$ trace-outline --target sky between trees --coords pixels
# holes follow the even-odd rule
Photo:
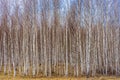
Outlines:
[[[68,12],[71,8],[73,6],[77,7],[75,11],[80,10],[81,16],[81,25],[84,25],[85,21],[85,16],[89,14],[87,13],[91,13],[88,15],[91,15],[93,17],[93,21],[91,21],[95,23],[99,22],[103,22],[104,25],[107,21],[108,22],[111,24],[116,23],[114,24],[120,23],[120,1],[118,0],[90,0],[90,4],[91,5],[87,6],[85,6],[89,4],[86,4],[86,1],[88,0],[80,0],[80,5],[82,6],[79,7],[74,5],[77,5],[79,1],[79,0],[59,0],[59,3],[57,4],[57,8],[59,11],[59,16],[61,16],[61,23],[63,23],[62,21],[64,20],[64,16],[66,16]],[[19,13],[23,14],[22,13],[24,12],[25,8],[24,4],[25,2],[29,4],[33,4],[32,3],[31,1],[23,0],[1,0],[0,5],[1,3],[0,7],[1,6],[0,12],[0,16],[2,16],[2,12],[4,12],[3,8],[1,7],[3,6],[2,3],[6,1],[7,2],[8,10],[9,14],[12,15],[15,11],[17,6]],[[41,11],[43,7],[43,0],[37,0],[35,1],[36,3],[35,7],[36,11],[36,14],[38,15],[42,14],[41,13]],[[46,3],[49,3],[49,5],[45,5],[48,11],[49,9],[50,11],[51,19],[53,16],[53,11],[54,9],[52,0],[46,0]],[[101,15],[101,11],[104,17],[105,16],[103,20],[100,18],[102,18]],[[32,7],[28,7],[31,9],[28,11],[32,11]],[[116,20],[115,16],[119,16],[118,17]],[[78,13],[76,11],[76,18]],[[90,8],[88,9],[87,7],[88,7]],[[40,18],[39,16],[37,17]]]

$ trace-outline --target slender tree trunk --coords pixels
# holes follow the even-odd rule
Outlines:
[[[67,26],[66,27],[66,31],[65,29],[66,37],[66,51],[65,49],[66,53],[66,64],[65,67],[66,65],[65,70],[65,76],[68,76],[68,37]]]
[[[2,33],[4,34],[3,37],[3,42],[4,54],[4,74],[8,73],[7,72],[7,50],[6,37],[7,37],[6,33]]]
[[[44,32],[44,55],[45,65],[45,69],[44,73],[46,77],[47,75],[47,63],[48,65],[47,58],[47,54],[46,50],[48,49],[46,49],[47,45],[46,47],[47,43],[46,45],[47,40],[46,37],[46,30],[47,32],[46,27],[45,25]]]
[[[116,40],[115,45],[115,65],[116,71],[116,75],[119,75],[119,71],[118,73],[119,69],[118,71],[119,63],[118,65],[119,61],[118,63],[119,59],[119,28],[118,26],[116,30],[115,28],[115,36],[116,34],[115,38],[115,42]]]

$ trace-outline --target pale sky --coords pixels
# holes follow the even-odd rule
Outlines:
[[[102,7],[106,7],[104,10],[105,13],[106,11],[106,16],[109,16],[107,17],[108,21],[110,18],[112,21],[112,17],[114,20],[114,16],[111,15],[115,14],[113,12],[115,7],[118,7],[118,11],[117,9],[118,12],[117,12],[119,16],[119,20],[120,18],[120,0],[101,0],[105,6]],[[19,9],[22,13],[24,11],[23,0],[5,0],[8,1],[10,8],[9,6],[10,10],[9,8],[11,14],[14,13],[14,8],[16,7],[15,3],[17,3],[18,6],[19,4]],[[62,13],[59,13],[63,15],[61,16],[65,15],[66,12],[70,9],[70,5],[72,5],[72,3],[73,3],[78,0],[61,0],[61,5],[60,12]],[[100,18],[101,18],[99,15],[100,11],[101,12],[99,8],[97,6],[96,1],[98,0],[90,0],[93,2],[92,9],[93,10],[92,13],[94,16],[94,20],[96,21]],[[84,8],[82,7],[82,11],[81,12],[83,15],[85,11]],[[83,4],[81,5],[84,6],[84,1],[86,0],[82,0],[83,2],[81,3]],[[1,10],[3,9],[0,9],[0,17],[1,15],[2,10],[1,12]],[[39,2],[41,1],[43,0],[38,0]],[[39,3],[37,4],[41,5]],[[2,5],[1,3],[0,5]],[[84,15],[83,16],[84,18]]]

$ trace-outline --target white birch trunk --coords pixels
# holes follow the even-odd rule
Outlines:
[[[36,43],[35,38],[35,25],[33,28],[33,54],[32,52],[33,56],[32,60],[33,58],[32,69],[32,75],[35,76],[36,75],[36,71],[35,58],[36,58],[35,55],[36,54],[35,51],[36,53],[35,49],[36,45],[35,47],[35,41]]]
[[[5,32],[3,34],[3,42],[4,54],[4,74],[8,73],[7,72],[7,49],[6,46],[7,48],[6,39],[7,36]]]
[[[66,51],[65,49],[66,53],[65,52],[66,55],[66,63],[65,67],[66,65],[65,70],[65,76],[68,76],[68,39],[67,38],[68,38],[67,25],[66,26],[66,30],[65,31],[66,35],[65,39],[66,38]]]
[[[47,46],[46,41],[47,43],[46,38],[46,28],[44,28],[44,56],[45,64],[45,68],[44,75],[47,76],[47,63],[48,65],[47,60],[47,54],[46,49],[47,51],[46,46],[47,48],[46,44]],[[44,27],[45,27],[45,26],[44,25]]]
[[[81,41],[82,41],[81,35],[81,31],[79,31],[79,44],[80,56],[80,65],[81,71],[80,69],[82,75],[83,73],[83,66],[84,68],[83,61],[83,56],[82,49],[82,45]]]
[[[118,70],[119,66],[119,63],[118,65],[119,61],[119,27],[116,27],[118,28],[114,30],[116,30],[115,33],[116,34],[115,39],[115,51],[114,49],[115,53],[115,70],[116,68],[115,72],[116,70],[116,75],[119,75],[119,68]]]
[[[89,75],[90,63],[90,43],[91,33],[90,35],[91,28],[88,28],[88,32],[87,30],[86,35],[87,33],[86,38],[86,74]]]

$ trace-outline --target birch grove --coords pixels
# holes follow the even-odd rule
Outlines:
[[[9,0],[0,0],[0,73],[4,73],[6,75],[11,75],[15,76],[17,75],[26,76],[30,75],[31,76],[75,76],[95,76],[99,74],[102,75],[120,75],[120,22],[119,7],[120,9],[119,1],[114,2],[106,0],[106,3],[104,3],[104,0],[76,0],[72,2],[69,0],[55,0],[21,0],[21,4],[14,0],[14,5],[12,9],[10,6]]]

